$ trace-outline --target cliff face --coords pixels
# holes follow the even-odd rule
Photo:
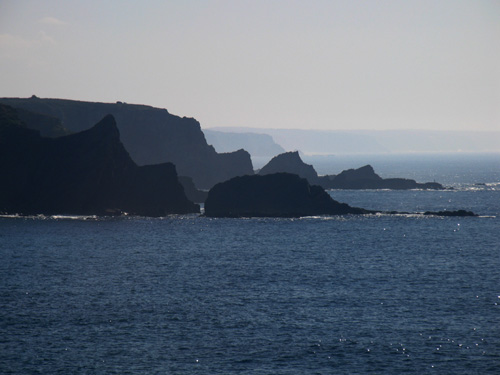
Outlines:
[[[133,105],[122,103],[98,103],[56,99],[41,99],[33,97],[28,99],[12,98],[0,98],[0,102],[15,107],[51,116],[60,119],[63,126],[71,132],[78,132],[88,129],[109,113],[113,115],[117,122],[123,144],[132,158],[139,165],[154,164],[169,162],[174,163],[180,176],[190,176],[198,188],[207,189],[217,183],[238,175],[253,174],[253,169],[250,156],[247,152],[241,150],[236,152],[224,154],[218,154],[213,147],[207,144],[199,123],[193,118],[179,117],[171,114],[166,110],[143,105]]]
[[[186,213],[199,212],[199,207],[188,200],[177,178],[175,167],[170,163],[139,167],[134,163],[121,143],[114,118],[108,115],[91,129],[75,134],[54,139],[40,137],[38,131],[28,129],[5,118],[0,118],[0,212],[28,214],[91,214],[104,215],[115,214],[123,211],[132,214],[151,216],[161,216],[173,213]]]
[[[351,207],[346,204],[340,203],[334,200],[319,186],[311,186],[306,180],[296,175],[287,173],[277,173],[262,176],[258,175],[237,177],[225,182],[215,185],[209,192],[205,204],[205,214],[210,217],[295,217],[317,215],[336,215],[369,213],[365,210]]]
[[[276,173],[289,173],[297,175],[308,180],[312,184],[317,183],[318,177],[317,173],[312,165],[308,165],[302,161],[297,151],[293,152],[287,152],[276,156],[257,173],[260,175],[264,175]]]
[[[45,115],[18,108],[16,111],[19,118],[27,128],[39,131],[41,136],[46,137],[50,137],[52,138],[71,134],[62,124],[60,119],[49,115]]]

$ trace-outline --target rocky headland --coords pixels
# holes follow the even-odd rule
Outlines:
[[[0,186],[0,212],[7,214],[43,214],[114,215],[124,213],[148,216],[159,216],[199,212],[199,206],[187,199],[183,188],[178,179],[175,166],[171,162],[138,167],[131,158],[120,141],[120,134],[113,116],[107,115],[92,128],[75,134],[54,138],[42,137],[39,131],[27,128],[25,123],[21,120],[17,110],[8,106],[0,105],[0,173],[2,182]],[[28,116],[37,117],[36,112]]]
[[[294,217],[320,215],[370,214],[379,212],[356,208],[336,201],[323,189],[444,189],[439,183],[418,183],[413,180],[397,178],[384,179],[377,175],[370,165],[355,169],[346,170],[337,175],[318,176],[313,166],[304,163],[297,152],[286,152],[275,157],[254,176],[248,154],[243,150],[218,155],[213,148],[207,145],[198,123],[194,119],[180,118],[158,108],[120,103],[112,104],[34,98],[28,99],[2,99],[18,104],[18,109],[0,103],[0,214],[47,214],[116,215],[124,213],[148,216],[161,216],[177,213],[199,213],[198,203],[205,202],[205,215],[213,217]],[[199,190],[193,177],[185,176],[178,177],[175,165],[171,163],[137,166],[120,140],[120,131],[113,115],[107,114],[92,127],[86,125],[90,118],[114,110],[125,123],[124,129],[130,139],[137,138],[131,145],[138,158],[155,162],[168,154],[187,170],[194,174],[199,184],[207,187],[220,180],[209,192]],[[421,213],[425,215],[450,216],[477,216],[470,211],[458,210]],[[405,214],[401,212],[384,212],[388,214]],[[239,178],[232,175],[247,173]]]
[[[197,189],[208,189],[217,183],[240,175],[253,174],[253,168],[249,153],[243,150],[227,153],[217,153],[214,148],[207,143],[198,121],[192,118],[181,117],[170,114],[167,110],[144,105],[133,105],[120,102],[114,103],[103,103],[56,99],[45,99],[34,97],[28,98],[0,98],[0,102],[19,109],[45,115],[60,122],[61,127],[74,133],[89,129],[106,115],[111,114],[116,120],[123,144],[133,160],[139,165],[145,165],[169,162],[174,164],[179,175],[191,177]]]

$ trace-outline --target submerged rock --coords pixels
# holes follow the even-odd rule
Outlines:
[[[445,216],[456,217],[474,217],[478,216],[478,215],[471,211],[461,210],[455,210],[453,211],[436,211],[438,212],[428,211],[424,212],[424,215]]]
[[[371,212],[360,208],[355,208],[343,203],[333,200],[325,190],[319,186],[309,184],[307,180],[296,175],[287,173],[277,173],[263,176],[259,175],[236,177],[228,181],[215,185],[209,192],[205,204],[205,215],[211,217],[295,217],[321,215],[363,214]]]

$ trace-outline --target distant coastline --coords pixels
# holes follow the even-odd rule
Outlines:
[[[223,132],[246,133],[268,134],[276,143],[288,151],[299,150],[306,155],[345,155],[419,153],[450,153],[465,152],[469,153],[500,152],[500,131],[452,131],[430,130],[327,130],[259,128],[216,127],[208,129]]]

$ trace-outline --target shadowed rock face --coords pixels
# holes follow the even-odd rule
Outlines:
[[[203,131],[208,143],[213,145],[218,152],[230,152],[240,148],[247,150],[253,157],[270,157],[285,152],[285,151],[280,145],[276,144],[271,136],[267,134],[251,133],[240,133],[221,131],[217,131],[209,129],[204,129]]]
[[[20,120],[25,124],[27,128],[39,131],[42,137],[53,137],[51,138],[72,134],[62,125],[61,120],[55,117],[32,112],[24,109],[18,108],[16,111],[18,115]]]
[[[261,176],[260,175],[236,177],[228,181],[215,185],[209,192],[205,204],[205,215],[212,217],[294,217],[318,215],[336,215],[369,213],[365,210],[351,207],[346,204],[340,203],[334,200],[319,186],[310,185],[307,180],[295,175],[287,173],[278,173]]]
[[[169,162],[174,163],[180,176],[191,176],[197,188],[208,189],[217,183],[238,175],[253,174],[253,168],[250,156],[246,151],[242,150],[230,153],[218,154],[213,147],[208,145],[198,122],[194,118],[179,117],[171,114],[166,110],[143,105],[131,105],[123,103],[100,103],[55,99],[41,99],[34,97],[28,99],[12,98],[0,98],[0,102],[15,107],[51,116],[60,119],[64,127],[72,132],[79,132],[90,128],[108,114],[112,114],[117,122],[123,144],[134,161],[139,165],[155,164]]]
[[[289,173],[297,175],[308,180],[310,184],[315,184],[319,178],[313,166],[307,164],[302,161],[297,151],[293,152],[287,152],[276,156],[267,163],[257,174],[264,175],[278,173]]]
[[[148,216],[161,216],[174,213],[188,213],[199,212],[199,207],[187,199],[177,177],[175,166],[170,163],[139,167],[134,163],[119,140],[119,133],[114,118],[108,115],[91,129],[75,134],[52,139],[40,137],[39,132],[25,128],[18,122],[10,120],[5,116],[0,116],[0,212],[27,214],[57,214],[108,215],[123,212]]]

